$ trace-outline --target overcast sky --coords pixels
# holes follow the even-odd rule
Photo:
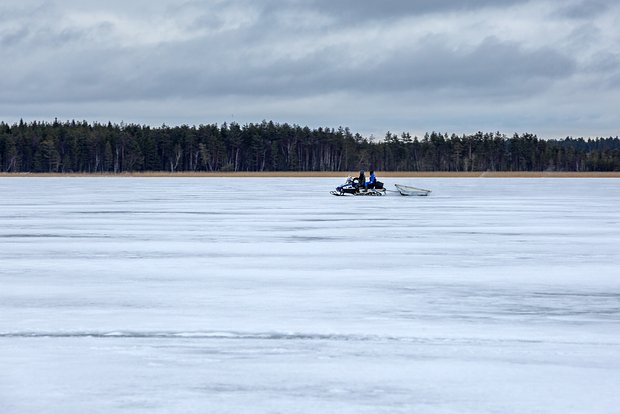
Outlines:
[[[2,0],[0,7],[0,115],[1,121],[69,119],[162,125],[274,121],[326,127],[349,126],[353,132],[382,137],[386,131],[422,134],[427,131],[470,133],[478,131],[532,132],[544,137],[619,135],[620,119],[620,3],[616,0],[564,0],[532,1],[510,0],[226,0],[122,0],[93,1],[89,0]]]

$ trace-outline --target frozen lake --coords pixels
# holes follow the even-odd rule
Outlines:
[[[333,197],[327,192],[342,181],[336,178],[280,179],[272,178],[0,178],[0,410],[2,414],[44,413],[472,413],[616,413],[620,403],[620,179],[383,179],[387,184],[400,183],[433,189],[431,197]]]

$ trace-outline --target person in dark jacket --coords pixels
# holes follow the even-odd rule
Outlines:
[[[365,178],[365,174],[364,170],[360,170],[360,173],[358,178],[357,179],[357,183],[358,189],[365,189],[365,183],[366,185]]]

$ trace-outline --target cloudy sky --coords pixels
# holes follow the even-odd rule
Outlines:
[[[354,132],[381,137],[388,131],[469,133],[479,131],[532,132],[544,137],[619,135],[620,123],[620,3],[616,0],[385,0],[375,1],[353,0],[122,0],[2,0],[0,7],[0,117],[1,121],[69,119],[162,125],[238,122],[259,122],[264,119],[312,126],[348,126]]]

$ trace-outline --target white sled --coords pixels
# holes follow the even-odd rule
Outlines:
[[[428,196],[431,192],[431,190],[423,189],[411,186],[408,186],[399,184],[395,184],[395,186],[400,194],[403,196]]]

